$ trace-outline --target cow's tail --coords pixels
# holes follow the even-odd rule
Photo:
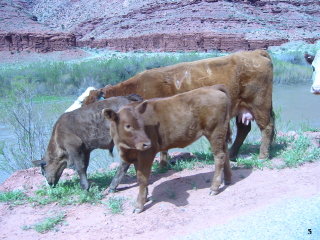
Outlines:
[[[275,123],[276,117],[275,113],[273,109],[273,107],[271,104],[270,116],[272,120],[270,121],[273,121],[273,127],[272,132],[271,143],[276,141],[276,125]]]
[[[114,157],[113,152],[114,146],[114,142],[112,141],[111,147],[107,150],[109,150],[109,155],[110,153],[111,157]]]
[[[229,120],[227,134],[226,139],[227,143],[231,143],[232,141],[232,131],[230,126],[230,122]]]

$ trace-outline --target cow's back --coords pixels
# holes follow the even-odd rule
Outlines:
[[[249,98],[258,94],[271,98],[272,94],[272,62],[267,52],[263,50],[237,52],[227,56],[212,58],[191,62],[186,62],[174,65],[145,71],[128,80],[131,84],[136,83],[136,91],[146,99],[171,96],[176,94],[185,92],[205,86],[209,86],[217,84],[224,84],[229,91],[233,108],[233,115],[236,115],[236,108],[240,105],[242,100],[249,100]]]
[[[118,111],[120,107],[131,102],[128,98],[124,97],[113,97],[108,99],[101,101],[82,107],[71,112],[64,113],[58,120],[56,124],[55,131],[57,138],[61,139],[59,142],[63,141],[62,145],[65,144],[69,144],[70,141],[74,141],[74,138],[80,138],[83,144],[88,150],[92,150],[98,148],[104,149],[108,149],[112,140],[109,133],[110,129],[110,124],[108,120],[103,116],[102,111],[105,108],[109,108]],[[67,136],[67,139],[62,140],[60,135]]]
[[[185,147],[206,133],[211,131],[217,124],[224,125],[229,122],[230,103],[230,99],[226,91],[215,86],[210,87],[204,87],[192,90],[188,92],[165,98],[154,99],[148,100],[148,106],[143,116],[145,125],[156,126],[156,131],[149,135],[157,136],[157,140],[152,140],[159,143],[159,150],[164,150],[176,147]]]

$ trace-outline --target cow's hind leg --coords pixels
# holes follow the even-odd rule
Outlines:
[[[271,145],[273,141],[275,133],[275,115],[272,109],[271,109],[269,115],[270,113],[270,117],[265,117],[266,114],[261,113],[260,111],[254,112],[255,117],[257,124],[259,127],[261,131],[262,137],[261,141],[259,158],[261,159],[265,159],[269,157],[269,153]]]
[[[229,151],[229,155],[231,160],[235,160],[238,154],[239,150],[247,136],[251,129],[251,123],[250,121],[248,125],[243,124],[238,118],[239,118],[237,115],[236,120],[237,132],[235,140],[232,146]]]
[[[126,161],[121,161],[121,163],[117,170],[117,171],[114,177],[113,178],[111,183],[108,189],[108,192],[115,192],[118,186],[123,178],[125,174],[128,170],[130,166],[130,163],[124,162]]]
[[[166,168],[168,165],[168,151],[163,151],[161,152],[160,153],[160,162],[159,166],[160,164],[160,169]]]

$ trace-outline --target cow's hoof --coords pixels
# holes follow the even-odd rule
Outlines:
[[[211,190],[209,194],[209,195],[213,196],[218,194],[220,192],[217,190]]]
[[[111,188],[107,189],[107,192],[110,193],[115,193],[116,191],[116,189],[114,188]]]
[[[135,208],[133,211],[134,214],[137,214],[142,212],[144,210],[140,208]]]
[[[259,156],[260,161],[261,160],[268,159],[269,158],[269,154],[265,153],[260,153]]]
[[[88,191],[90,187],[90,185],[88,181],[81,181],[80,179],[80,185],[83,190],[87,190]]]
[[[104,190],[103,195],[106,196],[111,193],[115,193],[116,191],[116,189],[114,189],[106,188],[108,189]]]
[[[231,183],[231,180],[225,180],[224,183],[226,185],[231,185],[232,181]]]

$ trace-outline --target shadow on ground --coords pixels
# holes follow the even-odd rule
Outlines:
[[[159,202],[168,202],[177,206],[185,206],[189,204],[188,199],[190,195],[188,191],[194,190],[207,189],[209,195],[212,179],[214,172],[210,171],[209,172],[196,174],[190,176],[180,177],[168,180],[161,183],[154,188],[151,195],[153,201],[146,205],[146,209],[150,208],[154,205]],[[253,169],[239,169],[235,170],[232,170],[233,175],[231,185],[233,185],[248,177],[251,173]],[[219,194],[222,194],[224,190],[230,186],[228,185],[222,185]]]

